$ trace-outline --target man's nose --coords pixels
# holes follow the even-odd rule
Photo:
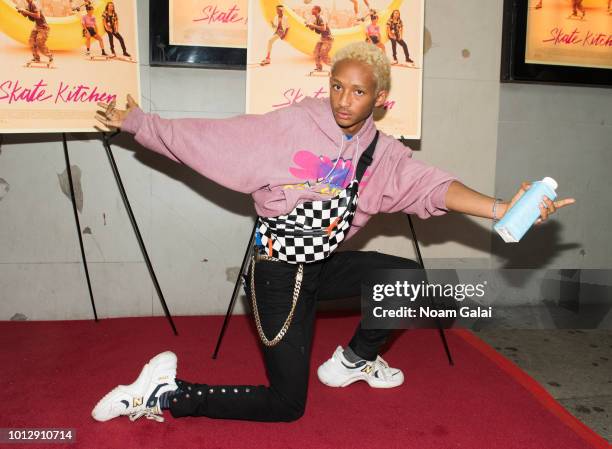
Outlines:
[[[339,105],[345,107],[350,105],[350,92],[346,90],[344,90],[341,94],[339,100]]]

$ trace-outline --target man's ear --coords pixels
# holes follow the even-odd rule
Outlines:
[[[388,96],[388,91],[384,90],[382,90],[377,93],[376,98],[375,107],[382,107],[384,104]]]

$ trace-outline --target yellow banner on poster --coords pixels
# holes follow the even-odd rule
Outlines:
[[[248,5],[247,0],[169,0],[169,44],[175,45],[237,48],[247,48],[247,21]]]
[[[527,24],[525,62],[539,64],[586,67],[612,69],[612,0],[532,0],[528,11]]]
[[[91,0],[0,0],[0,53],[2,64],[0,71],[0,133],[59,132],[93,132],[99,124],[94,118],[98,103],[116,100],[122,106],[128,92],[139,101],[140,93],[136,7],[135,0],[116,0],[112,2]]]
[[[389,135],[414,139],[420,138],[421,128],[421,114],[423,51],[424,0],[289,0],[281,2],[277,0],[250,0],[249,38],[247,57],[247,113],[263,113],[298,102],[305,97],[329,97],[329,62],[336,51],[351,42],[368,40],[379,47],[392,60],[390,94],[383,108],[375,111],[376,127]],[[320,27],[326,25],[329,32],[317,33],[312,25]]]

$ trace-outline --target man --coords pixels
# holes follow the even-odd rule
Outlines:
[[[272,47],[275,42],[279,39],[284,40],[289,30],[286,16],[284,16],[284,10],[283,5],[276,5],[276,11],[277,15],[271,22],[274,32],[268,41],[267,48],[267,53],[265,58],[261,61],[260,65],[267,65],[271,63],[270,59]]]
[[[312,8],[311,12],[315,19],[313,23],[306,23],[306,26],[320,35],[320,41],[317,43],[313,52],[316,66],[315,71],[322,71],[322,62],[329,64],[329,53],[333,42],[333,38],[328,24],[321,15],[321,6],[316,5]]]
[[[18,8],[18,12],[31,21],[34,22],[34,27],[30,35],[29,43],[33,56],[32,62],[40,62],[40,53],[48,57],[49,61],[49,65],[53,60],[53,55],[46,45],[50,30],[43,13],[34,0],[27,0],[27,9],[22,9]]]
[[[510,202],[503,202],[471,190],[448,173],[411,158],[411,151],[393,138],[377,132],[373,119],[373,108],[383,106],[390,88],[390,65],[385,55],[370,43],[358,42],[341,49],[335,56],[330,79],[330,98],[307,98],[296,104],[261,115],[244,115],[223,120],[191,119],[168,120],[142,112],[128,95],[128,111],[115,109],[113,104],[99,103],[103,110],[96,117],[105,125],[133,133],[141,144],[174,160],[188,165],[201,174],[231,189],[252,195],[259,220],[281,219],[302,206],[328,200],[330,188],[345,189],[367,173],[367,183],[360,187],[357,207],[346,237],[350,238],[376,213],[401,211],[425,218],[452,210],[481,217],[500,218],[529,186],[525,182]],[[291,264],[274,257],[273,245],[266,247],[266,234],[258,229],[254,259],[250,266],[246,291],[251,299],[270,385],[207,385],[176,379],[177,357],[171,352],[163,352],[150,360],[134,383],[116,387],[101,399],[91,412],[94,420],[105,421],[124,415],[162,420],[163,410],[168,409],[173,417],[193,416],[260,421],[294,421],[305,413],[311,347],[317,301],[359,296],[362,278],[372,269],[409,268],[415,282],[420,282],[422,274],[415,261],[375,252],[346,251],[333,253],[320,262]],[[319,381],[331,387],[343,387],[362,380],[374,388],[393,388],[403,384],[403,371],[390,367],[378,353],[389,335],[389,330],[363,329],[359,324],[347,347],[338,346],[330,358],[317,369]],[[557,209],[571,203],[573,199],[553,202],[546,198],[541,207],[541,222]],[[303,228],[288,225],[284,230],[295,234]],[[366,154],[372,155],[371,161],[362,163]],[[313,161],[311,165],[297,164],[307,159]],[[280,131],[263,135],[262,129]]]

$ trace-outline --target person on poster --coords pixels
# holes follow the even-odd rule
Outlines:
[[[371,11],[370,18],[371,22],[366,29],[366,40],[374,45],[378,48],[385,54],[385,48],[381,41],[381,36],[380,27],[378,24],[378,17],[375,11]]]
[[[353,8],[356,19],[357,18],[359,13],[359,9],[358,0],[350,0],[353,5]],[[370,5],[368,1],[369,0],[363,0],[365,5],[368,10],[370,10]]]
[[[114,46],[114,38],[117,38],[121,46],[124,57],[130,58],[132,56],[127,51],[123,37],[119,33],[119,22],[114,3],[112,2],[108,2],[105,7],[102,18],[109,41],[111,54],[116,57]]]
[[[387,35],[391,42],[393,59],[392,64],[398,64],[397,53],[397,47],[398,43],[402,47],[407,65],[415,63],[410,57],[408,47],[403,38],[403,22],[400,15],[400,11],[396,9],[392,13],[387,25]]]
[[[283,5],[276,5],[276,16],[271,22],[274,32],[268,41],[267,48],[267,53],[265,58],[261,61],[260,65],[266,65],[270,64],[271,60],[270,61],[272,47],[275,42],[279,39],[284,40],[289,30],[287,17],[284,14],[284,9]]]
[[[77,12],[81,10],[81,8],[87,8],[88,6],[92,6],[93,8],[92,0],[85,0],[80,4],[76,6],[72,6],[73,5],[73,1],[71,0],[69,0],[70,6],[71,4],[71,10],[75,12]]]
[[[82,20],[81,21],[84,35],[86,39],[86,55],[91,57],[90,47],[91,41],[91,37],[97,40],[100,46],[101,50],[101,55],[106,57],[107,55],[104,48],[104,43],[101,36],[99,34],[95,16],[94,15],[94,8],[89,3],[86,7],[86,14],[82,16]]]
[[[334,58],[329,85],[330,98],[306,98],[295,104],[260,115],[247,114],[225,119],[164,119],[155,114],[144,113],[129,95],[127,110],[118,110],[113,103],[101,103],[97,119],[104,125],[134,134],[137,142],[230,189],[252,195],[258,216],[254,253],[246,277],[245,289],[253,307],[253,313],[270,385],[213,385],[177,379],[177,356],[168,350],[150,359],[132,385],[120,385],[101,398],[92,411],[94,420],[107,421],[120,416],[163,420],[163,410],[169,410],[172,417],[201,416],[209,418],[275,422],[297,420],[305,413],[311,349],[317,301],[359,296],[362,279],[372,270],[400,268],[414,274],[411,283],[423,282],[419,263],[402,257],[363,251],[332,251],[324,255],[309,234],[348,239],[362,228],[374,214],[400,212],[417,215],[423,219],[452,211],[497,220],[531,187],[524,182],[510,201],[503,201],[467,188],[456,176],[411,157],[413,152],[391,136],[378,132],[373,117],[374,108],[384,106],[390,87],[390,63],[379,49],[368,42],[355,42],[339,50]],[[347,347],[339,346],[317,370],[319,381],[331,387],[344,387],[361,380],[374,388],[396,388],[405,381],[401,369],[391,367],[379,354],[392,330],[364,329],[359,323]],[[546,221],[556,210],[574,202],[574,198],[553,201],[543,196],[538,223]],[[266,225],[277,221],[286,234],[305,237],[271,242]],[[318,261],[290,263],[292,247],[297,255],[320,254]],[[308,227],[292,220],[306,209],[315,212]],[[347,209],[343,213],[330,207],[338,198],[346,198]],[[329,193],[330,184],[339,185],[340,193]],[[323,221],[315,211],[328,211]],[[313,149],[306,158],[304,148]]]
[[[581,13],[580,19],[584,19],[586,12],[586,11],[583,5],[582,6],[583,0],[572,0],[572,13],[569,17],[571,18],[576,17],[577,19],[579,10]]]
[[[28,43],[29,43],[33,57],[32,62],[39,63],[40,62],[40,53],[47,57],[50,65],[53,61],[53,55],[46,45],[50,31],[50,28],[42,11],[34,0],[27,0],[26,9],[17,8],[19,13],[34,23],[34,27],[31,32]]]
[[[329,65],[330,63],[329,54],[333,41],[331,30],[326,20],[321,16],[321,6],[316,5],[312,8],[311,13],[314,17],[314,23],[307,22],[306,25],[311,30],[320,35],[320,39],[315,46],[313,53],[316,65],[315,70],[319,72],[322,71],[322,63]]]

